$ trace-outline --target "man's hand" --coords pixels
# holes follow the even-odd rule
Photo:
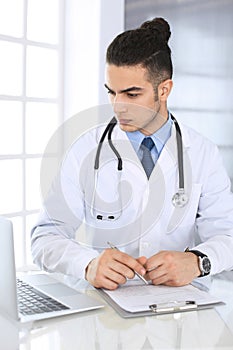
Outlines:
[[[161,284],[171,286],[182,286],[190,283],[192,280],[200,275],[200,272],[198,264],[198,257],[192,253],[187,252],[165,251],[161,251],[148,259],[145,265],[144,265],[147,271],[146,277],[149,281],[150,279],[154,285],[159,285]]]
[[[136,259],[122,252],[115,249],[106,249],[96,258],[92,260],[89,264],[86,269],[86,280],[96,288],[105,288],[111,290],[113,290],[117,288],[119,284],[123,284],[126,283],[127,278],[130,279],[134,278],[134,270],[141,274],[145,276],[146,270],[143,265],[146,261],[146,257],[141,257]]]

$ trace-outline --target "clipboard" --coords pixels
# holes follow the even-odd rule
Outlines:
[[[114,301],[114,291],[109,291],[102,289],[97,289],[98,292],[103,298],[121,317],[126,318],[131,318],[145,316],[152,316],[185,312],[201,310],[212,308],[220,305],[224,305],[225,303],[210,295],[205,291],[201,291],[195,287],[190,285],[191,287],[186,286],[182,287],[167,287],[153,286],[155,289],[159,287],[164,289],[169,290],[169,288],[178,288],[178,293],[182,291],[182,293],[189,288],[193,288],[193,296],[197,295],[197,300],[186,300],[184,301],[178,300],[163,302],[157,302],[145,304],[142,311],[139,306],[139,308],[135,307],[135,309],[130,311],[120,305],[119,300],[115,299]],[[198,303],[199,294],[200,296],[203,292],[206,302]],[[117,287],[122,289],[124,294],[124,287]],[[141,286],[146,290],[147,286]],[[154,299],[156,301],[156,294]],[[199,290],[201,293],[200,295]]]

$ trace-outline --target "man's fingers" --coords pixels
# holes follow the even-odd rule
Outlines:
[[[113,290],[117,289],[118,285],[118,283],[117,283],[112,280],[105,277],[106,278],[103,278],[100,282],[99,280],[99,285],[95,285],[96,288],[105,288],[109,290]]]
[[[114,276],[116,276],[115,272],[116,273],[119,275],[125,277],[123,278],[128,278],[130,279],[134,277],[134,271],[127,266],[115,260],[113,260],[109,263],[108,268],[109,266],[109,273],[113,273],[114,271]]]
[[[146,278],[150,278],[153,284],[163,284],[173,286],[180,286],[185,285],[191,282],[194,278],[198,276],[199,272],[198,260],[196,256],[191,256],[190,253],[174,251],[161,251],[156,254],[148,259],[145,265],[147,271]]]
[[[96,258],[91,261],[88,266],[86,270],[86,279],[94,286],[98,288],[102,288],[101,287],[113,290],[117,288],[118,285],[126,283],[126,280],[134,278],[135,271],[142,275],[145,275],[146,271],[142,264],[146,262],[146,257],[140,257],[138,261],[134,258],[123,252],[119,251],[116,249],[106,249]]]
[[[107,269],[105,273],[105,277],[109,279],[110,280],[111,280],[118,284],[122,284],[126,283],[127,279],[127,277],[123,274],[117,272],[111,269]]]
[[[116,260],[126,266],[132,270],[134,270],[138,272],[139,274],[144,275],[146,272],[146,270],[141,263],[137,261],[138,260],[130,256],[125,253],[118,251],[115,252],[117,253],[114,257]]]
[[[158,279],[166,275],[167,273],[166,269],[161,266],[160,267],[154,268],[149,271],[147,269],[147,273],[146,275],[150,280],[157,279]]]
[[[144,256],[140,256],[142,257],[138,257],[136,260],[143,266],[146,264],[147,260],[148,259]]]

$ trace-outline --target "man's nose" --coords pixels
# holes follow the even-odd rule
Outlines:
[[[127,111],[126,104],[125,104],[121,102],[116,102],[118,103],[114,103],[113,108],[115,113],[122,113]]]
[[[118,95],[116,95],[114,99],[113,104],[114,111],[115,113],[119,113],[126,112],[127,111],[127,107],[125,102],[124,102],[122,97]]]

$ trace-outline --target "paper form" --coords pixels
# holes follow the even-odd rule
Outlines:
[[[147,285],[142,284],[141,281],[135,280],[129,280],[126,284],[119,286],[116,290],[112,291],[107,290],[103,289],[106,294],[122,308],[127,311],[132,312],[145,311],[150,310],[150,305],[156,304],[157,305],[168,305],[180,302],[195,301],[198,306],[218,303],[222,302],[205,291],[201,290],[191,285],[184,286],[180,287],[172,287],[160,285],[159,286],[155,286],[151,284]]]

